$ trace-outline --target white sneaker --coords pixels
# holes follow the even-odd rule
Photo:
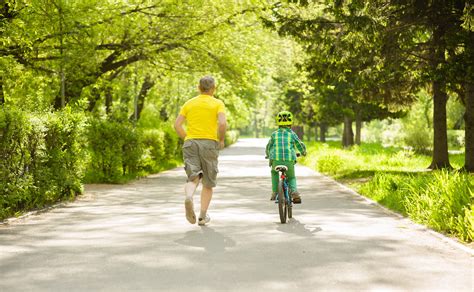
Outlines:
[[[209,222],[210,222],[210,218],[208,214],[206,214],[205,218],[199,218],[198,223],[198,225],[203,226]]]
[[[193,203],[192,199],[186,199],[185,202],[186,220],[187,219],[189,223],[194,224],[196,223],[196,215],[195,215]]]

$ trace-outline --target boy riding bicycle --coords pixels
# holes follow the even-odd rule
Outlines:
[[[272,183],[272,189],[271,200],[275,200],[278,189],[279,173],[275,170],[275,166],[280,165],[285,165],[288,169],[287,174],[291,196],[294,204],[301,203],[301,196],[297,190],[297,186],[294,166],[296,162],[296,150],[303,155],[306,156],[306,149],[305,145],[291,129],[293,122],[293,116],[291,112],[285,111],[277,113],[276,120],[279,129],[273,132],[266,147],[266,155],[270,160]]]

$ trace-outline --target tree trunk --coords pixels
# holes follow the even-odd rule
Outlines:
[[[320,126],[320,141],[324,143],[326,142],[326,138],[327,126],[325,123],[321,123]]]
[[[433,151],[432,162],[429,168],[432,169],[448,168],[450,167],[448,151],[447,132],[447,119],[446,106],[448,97],[446,91],[446,84],[442,81],[433,81],[433,99],[434,103],[433,120],[434,139],[433,144]]]
[[[465,163],[464,167],[466,171],[470,172],[474,172],[474,82],[469,82],[466,85],[465,102],[466,106],[466,110],[464,115],[465,125]]]
[[[358,115],[357,113],[356,118],[356,128],[355,143],[358,145],[362,144],[361,143],[361,134],[362,124],[362,120],[359,113]]]
[[[474,65],[472,61],[474,57],[474,32],[470,31],[468,34],[468,41],[466,47],[466,60],[471,60],[467,69],[464,98],[465,110],[464,118],[465,124],[465,160],[464,169],[469,172],[474,172]]]
[[[91,95],[88,100],[88,106],[87,111],[91,112],[94,110],[95,106],[99,100],[100,98],[100,92],[96,87],[92,88]]]
[[[4,105],[5,103],[5,101],[3,89],[3,76],[0,76],[0,105]]]
[[[434,137],[432,162],[429,168],[431,169],[450,168],[447,137],[447,121],[446,106],[448,97],[446,91],[446,85],[445,74],[436,70],[445,61],[445,47],[444,38],[445,32],[443,27],[440,25],[435,28],[433,35],[432,64],[432,74],[434,74],[432,85],[433,87],[433,123]]]
[[[255,137],[258,138],[259,138],[258,120],[257,117],[257,111],[255,111],[254,114],[254,123]]]
[[[105,107],[106,113],[108,116],[111,112],[112,106],[113,101],[112,90],[109,85],[108,87],[107,85],[105,95]]]
[[[113,51],[103,62],[97,71],[91,72],[83,76],[81,74],[74,79],[74,75],[70,75],[64,82],[65,86],[64,93],[66,106],[71,101],[77,100],[81,96],[82,90],[86,87],[96,83],[99,78],[110,72],[114,72],[106,79],[112,80],[127,66],[138,61],[143,60],[145,56],[140,54],[131,56],[122,60],[116,61],[122,56],[122,52]],[[54,109],[61,109],[61,89],[55,97],[54,102]],[[86,72],[91,71],[80,67],[76,70],[80,71],[82,69]]]
[[[312,128],[314,129],[314,141],[318,141],[318,126],[317,124],[313,124]]]
[[[129,119],[132,121],[135,120],[135,115],[136,117],[136,121],[140,120],[141,113],[144,107],[145,102],[145,98],[149,91],[154,85],[156,81],[153,81],[149,75],[147,75],[143,83],[139,93],[137,97],[137,101],[136,114],[135,113],[131,115]]]
[[[354,145],[354,135],[352,127],[352,119],[346,116],[344,118],[344,125],[342,143],[343,147],[346,148],[351,146]]]

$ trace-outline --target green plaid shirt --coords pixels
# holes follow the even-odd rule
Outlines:
[[[289,128],[280,128],[273,132],[269,141],[266,147],[266,153],[267,157],[271,160],[288,161],[296,161],[296,148],[301,154],[306,154],[306,148],[304,144],[293,131]]]

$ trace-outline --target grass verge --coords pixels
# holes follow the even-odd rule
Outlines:
[[[416,154],[410,151],[393,147],[385,148],[378,144],[364,144],[344,151],[338,142],[328,143],[308,143],[308,156],[302,159],[301,163],[332,177],[354,189],[361,194],[374,200],[390,209],[410,218],[414,221],[425,225],[437,231],[454,236],[465,242],[472,242],[474,238],[474,176],[454,170],[428,171],[427,167],[431,161],[430,156]],[[450,161],[455,170],[462,166],[464,159],[463,154],[450,155]]]

